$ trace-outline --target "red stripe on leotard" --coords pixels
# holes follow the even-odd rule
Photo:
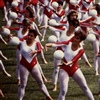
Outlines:
[[[37,60],[35,56],[32,61],[29,63],[22,55],[22,58],[20,62],[20,64],[24,66],[25,66],[30,72],[37,63]]]

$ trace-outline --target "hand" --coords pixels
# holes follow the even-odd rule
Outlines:
[[[4,28],[9,28],[6,26],[2,26],[2,30]]]
[[[71,62],[73,61],[70,61],[66,63],[64,61],[60,61],[65,65],[67,66],[73,63]]]
[[[0,31],[4,31],[4,28],[9,28],[5,26],[2,26],[0,30]]]
[[[31,52],[29,54],[30,58],[31,57],[38,52],[36,51],[38,50],[31,50]]]
[[[78,8],[81,6],[77,5],[74,7]]]
[[[72,64],[72,61],[70,61],[65,64],[68,65]]]
[[[60,66],[64,65],[68,66],[67,63],[62,60],[61,63],[58,64],[58,66]]]
[[[8,37],[10,39],[14,36],[11,34],[9,34]]]
[[[62,62],[61,60],[62,66],[63,64],[66,65],[67,63],[62,60]]]
[[[41,44],[42,51],[44,49],[43,45]]]
[[[8,35],[8,41],[7,39],[8,42],[12,39],[13,35],[11,34]]]
[[[55,13],[56,13],[56,10],[54,9],[51,10]]]
[[[6,60],[8,60],[8,58],[6,57],[3,58]]]

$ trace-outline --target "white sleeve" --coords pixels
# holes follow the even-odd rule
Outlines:
[[[52,46],[53,47],[58,47],[66,45],[64,44],[57,44],[53,43]]]
[[[49,25],[49,29],[54,32],[56,31],[57,32],[63,32],[65,30],[58,29],[54,27],[50,26]]]
[[[33,22],[32,24],[32,28],[36,30],[38,33],[38,34],[42,35],[41,34],[36,24]]]

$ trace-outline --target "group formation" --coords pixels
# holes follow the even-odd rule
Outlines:
[[[16,53],[17,65],[16,70],[17,82],[19,86],[18,89],[18,100],[23,100],[23,98],[25,94],[25,89],[26,87],[29,74],[29,72],[36,81],[41,91],[45,96],[47,100],[53,100],[53,98],[51,97],[45,84],[48,81],[44,75],[43,71],[39,63],[39,59],[37,59],[37,55],[40,55],[42,60],[44,64],[48,64],[48,63],[45,58],[44,51],[44,50],[47,51],[49,46],[54,48],[54,68],[52,76],[53,90],[53,92],[58,90],[57,89],[57,85],[58,79],[59,77],[60,88],[60,92],[58,96],[58,100],[65,100],[66,95],[68,90],[69,80],[71,76],[74,80],[80,87],[84,92],[84,93],[88,99],[89,100],[94,100],[94,96],[89,88],[85,78],[79,66],[78,62],[80,58],[84,60],[86,64],[90,67],[92,67],[87,57],[83,46],[84,44],[84,40],[85,40],[89,41],[92,45],[94,50],[94,71],[96,76],[100,75],[99,74],[100,56],[100,0],[98,0],[98,2],[94,0],[0,0],[0,9],[2,12],[2,21],[5,21],[5,25],[1,27],[0,31],[1,31],[0,39],[2,43],[7,44],[7,43],[3,38],[4,35],[9,40],[9,44],[17,46]],[[9,77],[11,77],[11,76],[6,70],[4,66],[2,61],[0,59],[0,68],[2,69],[3,73]],[[47,42],[43,48],[42,42],[45,41],[45,35],[48,34],[47,30],[50,30],[51,34],[48,39],[49,44]],[[98,79],[98,95],[100,95],[100,79]],[[3,55],[2,51],[0,51],[0,55],[3,59],[7,60],[7,58]],[[0,89],[0,94],[3,98],[5,96],[4,95]],[[12,31],[15,31],[16,34],[12,34]]]

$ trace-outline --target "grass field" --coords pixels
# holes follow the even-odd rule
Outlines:
[[[16,52],[16,47],[14,46],[9,45],[5,45],[1,43],[0,44],[0,48],[5,56],[9,58],[9,60],[8,61],[2,60],[4,64],[6,69],[12,76],[13,77],[9,78],[3,75],[1,70],[0,73],[0,87],[4,93],[5,97],[4,98],[0,97],[0,100],[17,100],[17,96],[18,86],[16,82],[16,55],[15,50]],[[95,76],[94,73],[93,58],[94,54],[93,51],[92,44],[87,41],[85,41],[85,46],[84,44],[85,51],[87,55],[89,60],[93,67],[91,68],[90,68],[85,64],[83,60],[79,61],[79,64],[82,71],[85,76],[86,79],[89,87],[91,90],[94,96],[95,100],[100,100],[100,97],[97,96],[98,88],[98,80],[99,76]],[[28,83],[26,89],[26,93],[24,99],[25,100],[45,100],[45,99],[44,95],[40,92],[37,84],[35,80],[30,75],[29,78]],[[66,96],[66,100],[87,100],[87,99],[83,92],[80,88],[74,81],[71,77],[70,79],[68,92]],[[49,64],[43,64],[43,63],[40,57],[38,55],[38,59],[42,68],[44,73],[48,80],[50,80],[52,79],[53,67],[53,48],[48,48],[50,49],[46,52],[45,53],[45,58],[47,59],[48,63]],[[50,81],[50,83],[45,83],[47,87],[50,94],[54,100],[57,100],[59,93],[59,81],[58,84],[58,90],[55,92],[52,91],[53,87],[53,85]],[[45,45],[43,44],[47,43],[48,36],[52,34],[51,31],[47,30],[47,32],[45,40],[42,44]],[[1,21],[1,19],[2,15],[0,13],[0,27],[6,24]],[[6,41],[6,37],[4,37],[5,39]]]

